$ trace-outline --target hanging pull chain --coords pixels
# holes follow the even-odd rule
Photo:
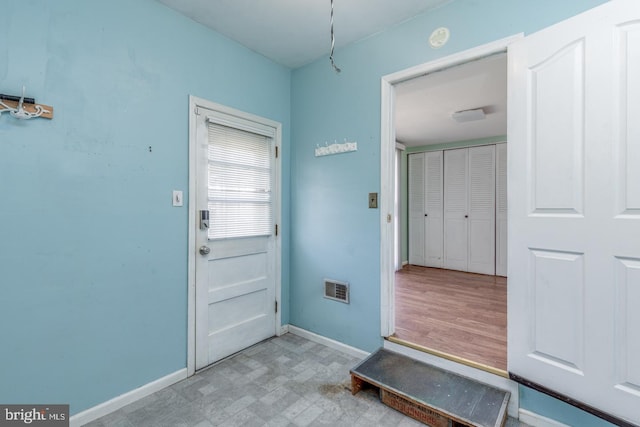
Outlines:
[[[330,60],[331,65],[335,71],[336,73],[340,73],[341,69],[336,66],[338,65],[335,64],[333,56],[334,52],[335,43],[334,26],[334,0],[331,0],[331,12],[330,27],[331,49],[329,58]]]

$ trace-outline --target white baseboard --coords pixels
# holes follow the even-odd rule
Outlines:
[[[116,397],[86,410],[76,414],[70,417],[70,427],[78,427],[88,423],[117,410],[125,406],[182,380],[187,378],[187,369],[185,368],[180,370]]]
[[[365,351],[317,334],[312,332],[292,325],[288,325],[288,331],[293,334],[305,338],[309,340],[326,346],[358,358],[363,358],[367,357],[371,354]]]
[[[519,409],[519,420],[523,423],[530,425],[532,427],[571,427],[567,425],[524,409]]]

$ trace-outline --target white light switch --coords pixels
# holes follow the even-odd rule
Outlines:
[[[183,206],[183,192],[178,190],[173,190],[172,198],[173,202],[173,206],[178,207]]]

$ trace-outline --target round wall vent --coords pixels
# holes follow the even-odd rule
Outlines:
[[[447,27],[440,27],[432,32],[429,38],[429,42],[432,48],[439,48],[446,44],[449,39],[450,33]]]

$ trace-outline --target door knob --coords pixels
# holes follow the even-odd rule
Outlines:
[[[465,215],[465,218],[468,218],[468,215]]]
[[[208,255],[210,252],[210,248],[207,246],[201,246],[199,249],[200,254],[203,255]]]

